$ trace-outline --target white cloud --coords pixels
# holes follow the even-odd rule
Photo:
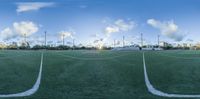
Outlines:
[[[147,25],[148,24],[155,28],[160,30],[160,31],[163,35],[168,37],[169,38],[170,38],[176,41],[182,41],[185,36],[186,35],[182,33],[181,34],[179,29],[178,26],[173,22],[175,21],[166,21],[162,22],[158,20],[152,19],[148,19],[147,21]]]
[[[49,7],[51,7],[55,5],[55,3],[51,2],[20,2],[22,3],[17,3],[17,10],[16,10],[18,13],[23,12],[32,11],[36,11],[42,8]]]
[[[119,27],[120,30],[123,31],[128,31],[132,29],[132,28],[136,26],[136,24],[132,21],[126,23],[124,20],[120,19],[116,21],[115,24],[118,28]]]
[[[96,38],[100,36],[97,32],[96,34],[89,35],[93,38]]]
[[[13,39],[19,36],[24,36],[25,33],[27,37],[28,37],[33,34],[37,32],[39,29],[38,25],[30,21],[22,21],[20,22],[14,22],[12,27],[11,28],[9,27],[6,28],[0,32],[0,37],[2,40],[6,40]]]
[[[99,43],[105,45],[106,43],[106,42],[110,36],[114,33],[123,33],[131,30],[137,26],[137,25],[134,21],[130,20],[116,19],[118,20],[113,21],[108,18],[104,18],[102,22],[103,23],[107,26],[102,30],[104,30],[103,33],[105,33],[105,37],[103,37],[103,39],[102,43]],[[118,43],[120,43],[119,41]]]
[[[190,39],[185,40],[188,42],[194,42],[194,40]]]
[[[76,34],[74,32],[66,31],[60,31],[59,34],[59,38],[61,39],[65,38],[69,38],[73,39],[75,37],[72,35]]]
[[[119,27],[115,26],[109,26],[105,28],[105,32],[107,36],[110,36],[111,33],[114,33],[119,32],[120,28],[119,30]]]
[[[23,21],[21,22],[14,22],[13,25],[15,32],[19,34],[20,36],[24,36],[26,33],[26,36],[29,36],[35,33],[39,30],[38,26],[34,23],[30,21]]]
[[[17,34],[13,33],[12,29],[11,29],[9,27],[5,28],[5,29],[1,31],[0,36],[3,40],[8,40],[15,37],[16,35]]]
[[[120,19],[116,20],[112,25],[107,26],[104,30],[105,34],[108,36],[109,36],[113,33],[122,32],[126,32],[133,29],[135,26],[136,28],[136,23],[132,21],[127,21],[127,22],[122,19]]]
[[[40,36],[34,36],[30,37],[28,41],[33,43],[34,44],[40,44],[38,45],[44,44],[44,37]]]

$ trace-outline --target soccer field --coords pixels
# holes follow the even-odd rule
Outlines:
[[[166,51],[103,51],[88,51],[84,50],[76,51],[18,51],[0,50],[0,96],[25,92],[22,97],[14,97],[14,99],[88,99],[159,99],[168,98],[170,97],[160,96],[151,93],[148,87],[147,81],[145,81],[143,58],[143,54],[144,52],[146,67],[146,73],[150,82],[155,89],[168,94],[189,95],[196,95],[200,94],[200,51],[186,51],[182,50]],[[28,92],[34,92],[29,95],[26,91],[30,89],[35,89]],[[40,79],[41,79],[40,84],[35,82]],[[41,71],[41,75],[39,76],[39,71]],[[176,97],[172,97],[169,99],[173,99]],[[43,61],[42,58],[42,52],[43,54]]]

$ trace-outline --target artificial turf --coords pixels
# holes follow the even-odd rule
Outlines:
[[[163,97],[159,97],[151,94],[148,91],[145,84],[144,77],[142,55],[143,51],[89,51],[83,50],[77,51],[12,51],[2,50],[0,53],[0,94],[17,93],[31,88],[34,84],[38,74],[40,61],[40,56],[42,52],[44,53],[43,69],[42,76],[41,84],[39,90],[34,94],[30,96],[18,98],[9,98],[12,99],[163,99]],[[145,51],[146,63],[149,79],[154,87],[164,92],[170,93],[185,94],[200,94],[200,71],[200,51]]]

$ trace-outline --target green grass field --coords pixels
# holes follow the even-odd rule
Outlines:
[[[37,78],[40,66],[40,61],[41,53],[44,52],[43,68],[41,82],[40,86],[37,92],[31,96],[14,98],[9,99],[164,99],[169,99],[162,97],[156,96],[148,92],[147,88],[145,84],[142,58],[143,52],[141,51],[14,51],[0,50],[0,94],[9,94],[21,92],[25,91],[31,88],[34,84]],[[186,94],[200,94],[200,51],[145,51],[146,65],[147,70],[150,81],[155,88],[167,93]]]

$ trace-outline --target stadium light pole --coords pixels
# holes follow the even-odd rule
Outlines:
[[[116,46],[115,43],[116,45],[116,40],[114,38],[114,47]]]
[[[47,32],[45,30],[45,46],[47,46],[46,36]]]
[[[160,35],[158,35],[158,49],[160,46],[159,47],[160,42]]]
[[[64,45],[64,39],[65,35],[64,34],[62,35],[63,39],[63,47]]]
[[[125,45],[125,41],[124,43],[125,37],[124,35],[123,38],[123,48]]]
[[[73,51],[75,48],[75,39],[73,37]]]
[[[143,47],[143,34],[141,32],[141,47]]]
[[[26,44],[26,33],[24,33],[24,40]]]

